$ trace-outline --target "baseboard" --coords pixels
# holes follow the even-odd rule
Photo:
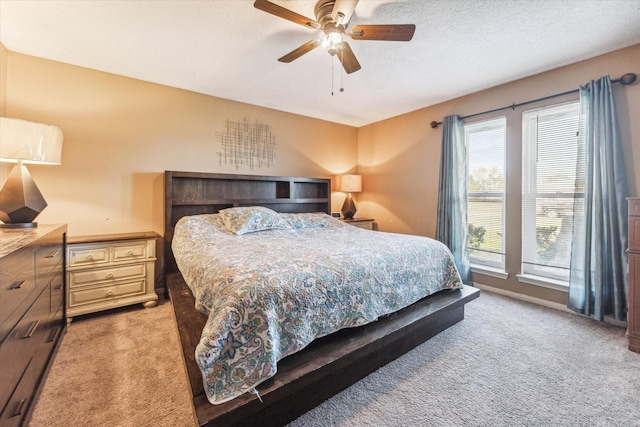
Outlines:
[[[535,304],[558,310],[569,313],[576,314],[575,312],[571,310],[563,304],[557,303],[539,298],[534,297],[523,294],[494,287],[474,282],[473,286],[478,288],[484,291],[491,292],[512,298],[521,300]]]
[[[543,306],[579,316],[589,318],[588,316],[585,316],[575,312],[563,304],[557,303],[515,292],[509,291],[494,287],[474,282],[473,286],[483,291],[491,292],[516,299]],[[627,328],[628,326],[627,322],[614,319],[610,316],[604,316],[604,323],[623,328]]]

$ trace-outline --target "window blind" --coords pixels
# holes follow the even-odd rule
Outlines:
[[[579,102],[574,102],[523,112],[522,117],[523,122],[522,209],[522,273],[546,277],[558,280],[568,280],[574,209],[579,209],[582,195],[575,192],[575,188],[583,188],[578,171]]]
[[[469,236],[468,245],[471,262],[497,267],[504,267],[504,226],[505,156],[505,140],[506,118],[502,117],[495,119],[465,125],[466,144],[468,152],[468,201],[467,205]]]

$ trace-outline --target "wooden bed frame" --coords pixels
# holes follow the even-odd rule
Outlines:
[[[167,289],[173,306],[192,394],[194,408],[199,425],[206,426],[259,425],[274,426],[288,423],[359,380],[464,318],[464,305],[479,296],[479,290],[468,286],[458,290],[446,290],[427,297],[404,309],[361,327],[342,330],[317,340],[301,351],[278,362],[278,374],[257,387],[260,397],[247,393],[223,404],[213,405],[206,399],[201,374],[195,360],[195,350],[207,317],[196,310],[194,298],[176,267],[171,248],[174,226],[181,216],[216,212],[221,209],[236,206],[265,206],[279,212],[330,212],[331,179],[280,177],[165,171],[165,265]]]

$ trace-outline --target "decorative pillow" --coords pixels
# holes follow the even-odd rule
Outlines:
[[[220,210],[219,213],[227,229],[231,232],[238,235],[264,230],[290,228],[286,221],[276,212],[270,209],[263,207],[254,206],[252,207],[237,207]]]
[[[318,228],[330,226],[330,222],[333,218],[327,214],[322,212],[317,213],[286,213],[280,214],[285,220],[291,228],[297,229],[308,228]]]

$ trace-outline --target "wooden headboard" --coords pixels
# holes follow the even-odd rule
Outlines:
[[[317,212],[330,213],[331,179],[248,175],[165,171],[165,275],[177,270],[171,248],[171,243],[176,222],[183,216],[212,213],[216,213],[221,209],[240,206],[264,206],[278,212],[300,213]]]

